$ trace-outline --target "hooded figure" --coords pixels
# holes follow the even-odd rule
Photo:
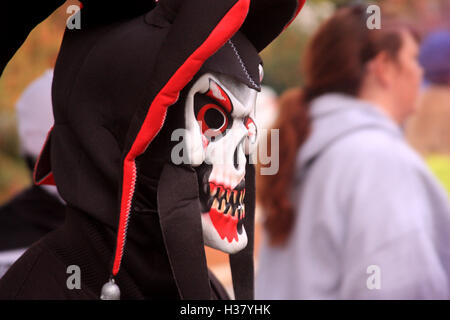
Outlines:
[[[256,94],[260,89],[263,71],[258,53],[286,28],[300,10],[305,1],[289,0],[219,0],[160,0],[152,10],[133,18],[111,20],[104,16],[102,5],[84,1],[81,13],[82,29],[66,30],[55,69],[53,91],[55,124],[48,137],[35,170],[35,183],[54,183],[68,206],[65,224],[27,251],[0,282],[0,297],[6,298],[155,299],[196,299],[227,298],[222,286],[207,269],[204,244],[229,253],[236,299],[253,299],[254,169],[247,159],[257,143],[257,126],[253,116]]]

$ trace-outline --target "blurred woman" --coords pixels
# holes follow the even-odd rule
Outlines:
[[[367,30],[365,7],[341,8],[319,28],[308,47],[305,58],[305,85],[302,91],[291,91],[281,99],[280,116],[274,128],[280,128],[280,168],[277,175],[259,177],[259,202],[264,209],[266,235],[260,251],[256,297],[262,299],[399,299],[449,298],[450,254],[450,210],[446,194],[418,155],[406,144],[400,126],[413,111],[423,73],[417,61],[418,45],[416,34],[406,26],[392,23],[383,25],[380,30]]]

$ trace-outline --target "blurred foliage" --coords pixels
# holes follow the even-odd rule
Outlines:
[[[22,159],[14,159],[7,156],[0,152],[0,168],[3,168],[0,171],[0,203],[4,203],[14,195],[22,190],[23,188],[31,183],[31,178],[30,173]]]
[[[13,112],[5,111],[0,110],[0,141],[1,151],[4,155],[16,160],[20,157],[18,149],[19,141],[16,125],[16,120],[15,116]]]
[[[303,84],[302,76],[300,71],[301,65],[300,53],[302,52],[307,40],[306,34],[302,34],[293,28],[289,28],[271,45],[263,51],[261,55],[264,62],[264,71],[265,75],[263,80],[264,84],[273,88],[278,94],[290,87]]]
[[[31,33],[24,44],[17,52],[6,68],[0,80],[0,109],[13,109],[15,103],[27,85],[42,74],[47,69],[54,65],[61,41],[64,30],[65,22],[65,10],[57,10],[44,22],[38,25]]]
[[[23,160],[20,156],[17,147],[19,143],[16,127],[16,123],[14,113],[0,110],[0,170],[0,203],[2,203],[14,194],[30,183],[30,174]]]
[[[272,87],[279,94],[289,88],[303,85],[302,66],[302,56],[305,48],[311,35],[323,21],[331,15],[337,7],[351,4],[362,3],[377,3],[380,1],[348,0],[336,0],[332,1],[322,0],[307,0],[306,4],[295,21],[270,45],[261,53],[264,63],[264,72],[265,70],[264,84]]]
[[[446,190],[450,197],[450,156],[446,155],[434,154],[436,155],[431,155],[426,158],[427,163],[431,169],[431,170],[437,177]]]
[[[384,13],[395,16],[404,20],[413,21],[415,26],[419,32],[423,34],[437,28],[441,28],[446,25],[450,27],[449,15],[450,11],[450,0],[344,0],[336,0],[332,1],[322,0],[307,0],[305,6],[291,26],[268,47],[261,53],[264,63],[264,69],[265,73],[264,84],[273,87],[279,94],[287,88],[301,86],[303,82],[301,61],[304,50],[310,37],[320,24],[333,13],[336,8],[346,5],[359,4],[375,4],[380,5]]]
[[[65,28],[65,22],[68,16],[65,11],[67,4],[79,3],[75,1],[70,1],[65,5],[61,7],[31,32],[27,39],[6,67],[0,80],[0,204],[5,201],[31,183],[30,173],[19,153],[19,141],[17,131],[17,122],[15,116],[15,104],[24,89],[47,69],[53,67],[55,62]]]

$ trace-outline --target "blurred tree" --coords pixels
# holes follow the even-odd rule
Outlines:
[[[264,79],[264,84],[270,86],[279,94],[286,89],[303,83],[300,67],[300,58],[307,39],[306,35],[293,28],[290,28],[270,46],[263,51],[262,56],[264,63],[264,70],[265,74]]]
[[[335,1],[317,0],[307,0],[302,10],[296,19],[292,23],[287,30],[261,53],[264,63],[264,69],[265,73],[264,84],[273,87],[278,94],[290,87],[302,85],[303,81],[301,69],[301,59],[304,48],[310,36],[324,19],[331,15],[335,8]]]
[[[67,17],[66,9],[68,5],[80,3],[71,0],[57,10],[47,19],[35,28],[7,66],[0,80],[0,204],[31,183],[30,173],[19,153],[19,144],[15,114],[15,103],[24,89],[47,69],[53,67],[55,62],[64,31]]]

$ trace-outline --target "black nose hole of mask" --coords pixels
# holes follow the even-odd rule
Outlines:
[[[241,145],[238,145],[234,152],[233,161],[235,169],[237,170],[239,169],[238,156],[238,150],[240,146]]]
[[[242,148],[241,152],[242,151],[243,153],[245,138],[244,136],[241,141],[240,141],[235,149],[233,157],[233,163],[236,170],[239,170],[242,165],[244,165],[241,163],[240,165],[239,160],[238,153],[240,148]]]

